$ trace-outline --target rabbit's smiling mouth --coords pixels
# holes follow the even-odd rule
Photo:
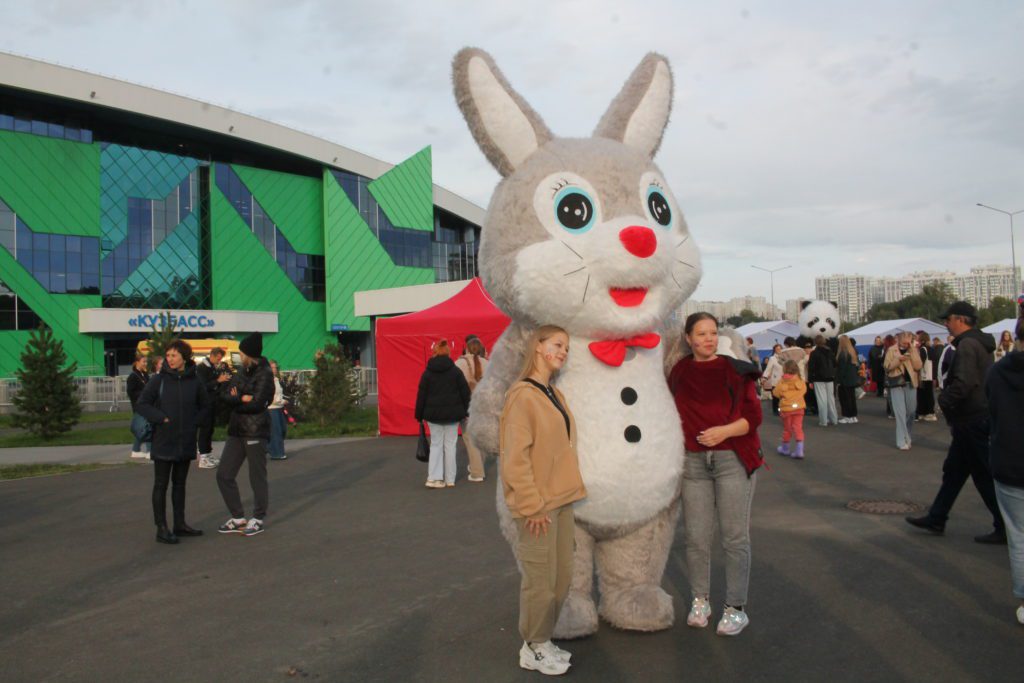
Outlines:
[[[638,306],[642,303],[648,292],[648,288],[621,288],[613,287],[609,289],[609,293],[614,302],[621,307],[634,307]]]

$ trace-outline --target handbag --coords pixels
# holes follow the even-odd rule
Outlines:
[[[151,442],[153,433],[152,424],[140,414],[136,413],[131,417],[130,430],[133,436],[141,442]]]
[[[426,434],[424,423],[421,420],[419,427],[419,435],[416,453],[416,459],[421,462],[428,462],[429,458],[430,442]]]
[[[906,386],[906,379],[903,374],[896,376],[885,376],[885,388],[898,388]]]
[[[151,442],[153,437],[153,426],[150,421],[138,413],[134,413],[130,423],[130,430],[133,436],[141,442]],[[158,401],[162,399],[163,389],[162,378],[159,378],[160,384],[158,395]]]

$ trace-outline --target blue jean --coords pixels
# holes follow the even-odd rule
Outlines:
[[[994,484],[997,501],[1005,524],[1014,596],[1024,601],[1024,488],[1010,486],[996,481]]]
[[[831,424],[838,424],[838,416],[836,408],[835,391],[835,386],[834,382],[814,382],[814,393],[818,409],[819,425],[824,426]]]
[[[133,439],[132,452],[139,452],[148,453],[150,452],[151,442],[147,441],[141,441],[137,438]]]
[[[430,449],[428,467],[428,479],[453,484],[456,476],[456,449],[459,423],[443,424],[428,422],[430,437]]]
[[[694,596],[708,596],[710,591],[711,546],[717,524],[725,558],[726,582],[726,604],[733,606],[746,606],[751,562],[750,514],[757,474],[749,476],[736,454],[731,451],[687,452],[684,464],[682,491],[687,572]]]
[[[903,386],[889,388],[889,392],[893,413],[896,423],[896,446],[911,445],[911,430],[915,418],[917,401],[917,390],[909,383]]]
[[[271,427],[271,436],[268,446],[268,452],[271,458],[279,458],[285,455],[284,441],[287,428],[286,418],[282,409],[272,409],[267,411],[270,417]]]

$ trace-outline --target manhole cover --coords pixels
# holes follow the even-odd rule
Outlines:
[[[926,506],[916,503],[907,501],[885,500],[854,500],[847,504],[848,508],[855,511],[871,514],[904,514],[920,512],[924,510]]]

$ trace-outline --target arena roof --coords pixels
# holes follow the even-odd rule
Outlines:
[[[16,89],[124,112],[206,131],[221,137],[266,147],[371,178],[377,178],[391,169],[393,165],[312,135],[243,113],[183,96],[75,69],[7,53],[0,52],[0,84]],[[433,200],[435,205],[477,225],[482,225],[485,212],[482,208],[434,183]]]

